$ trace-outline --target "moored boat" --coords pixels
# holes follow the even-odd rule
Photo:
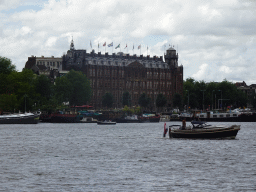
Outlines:
[[[182,138],[201,139],[209,139],[226,138],[235,139],[235,138],[237,134],[240,129],[240,125],[222,126],[212,126],[205,123],[207,122],[193,121],[191,122],[193,126],[186,126],[183,122],[183,125],[173,125],[169,126],[169,137],[172,138]]]
[[[139,123],[140,122],[137,115],[133,115],[131,116],[127,116],[123,118],[117,118],[114,120],[118,123]]]
[[[97,121],[97,124],[100,125],[114,125],[117,123],[114,121],[109,120],[106,120],[102,121]]]
[[[142,116],[138,117],[140,123],[144,123],[159,122],[160,120],[160,115],[150,114],[143,114]]]
[[[39,118],[38,114],[30,113],[24,113],[20,114],[12,114],[4,115],[0,115],[0,124],[37,124],[39,120]]]
[[[80,117],[76,114],[65,114],[58,112],[59,113],[45,114],[41,114],[40,117],[40,121],[44,122],[59,123],[76,123],[80,121]]]

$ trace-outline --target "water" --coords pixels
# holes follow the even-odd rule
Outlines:
[[[196,191],[256,191],[256,132],[255,123],[241,123],[241,128],[235,140],[194,140],[162,138],[164,123],[160,123],[123,124],[109,125],[83,124],[58,124],[42,123],[35,125],[0,125],[0,191],[78,191]],[[166,126],[178,123],[176,122],[168,122]],[[236,124],[234,123],[220,123],[224,124]]]

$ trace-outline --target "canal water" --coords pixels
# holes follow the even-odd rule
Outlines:
[[[0,125],[0,191],[8,192],[19,191],[40,191],[44,192],[75,191],[177,191],[256,191],[256,130],[255,123],[218,123],[214,122],[209,124],[240,124],[241,128],[235,140],[205,140],[171,139],[162,137],[164,122],[159,123],[122,124],[110,125],[84,124],[60,124],[40,123],[36,125]],[[178,124],[182,122],[167,122],[167,126],[174,124]]]

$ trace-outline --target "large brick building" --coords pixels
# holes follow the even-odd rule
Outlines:
[[[125,54],[121,52],[110,55],[107,53],[101,55],[101,52],[95,53],[94,50],[88,54],[86,50],[75,50],[73,39],[67,54],[63,54],[62,70],[72,70],[70,69],[80,70],[87,76],[91,83],[93,94],[90,103],[94,108],[98,109],[102,107],[102,96],[107,92],[113,93],[114,101],[113,107],[118,108],[122,107],[122,103],[121,99],[124,92],[127,91],[131,94],[131,106],[138,105],[138,101],[141,94],[145,92],[150,97],[152,101],[151,105],[152,109],[155,109],[155,101],[158,94],[162,93],[167,99],[168,107],[172,107],[172,101],[174,93],[178,93],[182,95],[183,89],[183,66],[178,66],[178,56],[175,49],[169,48],[166,52],[164,61],[162,56],[159,57],[155,56],[153,57],[140,55],[140,56]]]

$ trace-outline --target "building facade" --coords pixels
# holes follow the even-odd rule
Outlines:
[[[166,52],[164,61],[162,56],[159,57],[155,56],[154,57],[139,55],[131,55],[120,52],[116,54],[109,55],[109,53],[101,54],[101,52],[95,53],[93,49],[89,54],[86,50],[75,50],[73,39],[70,46],[70,49],[63,55],[62,66],[62,70],[67,71],[73,69],[82,71],[87,77],[90,80],[92,89],[92,95],[90,103],[96,109],[102,108],[102,98],[104,94],[108,92],[112,94],[114,98],[113,108],[118,108],[122,107],[122,96],[125,91],[128,91],[131,96],[131,106],[137,106],[139,98],[142,93],[146,93],[151,99],[151,109],[155,109],[155,103],[158,94],[163,94],[167,99],[167,106],[172,108],[172,100],[175,93],[183,94],[183,66],[178,66],[178,55],[175,49],[169,48]]]
[[[25,67],[26,68],[32,69],[34,72],[35,73],[39,75],[44,75],[48,76],[51,80],[53,83],[54,81],[58,75],[60,70],[62,69],[62,57],[53,57],[55,56],[48,57],[40,56],[42,57],[37,57],[32,55],[31,57],[28,57],[28,61],[26,62]]]

